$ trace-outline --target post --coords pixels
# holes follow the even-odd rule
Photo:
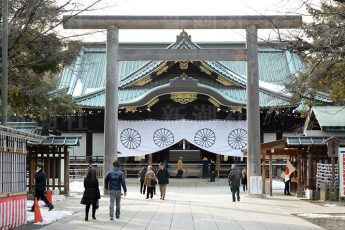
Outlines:
[[[152,158],[152,154],[149,154],[148,157],[148,165],[152,165],[152,160],[153,162]]]
[[[331,183],[330,196],[328,196],[332,199],[331,200],[335,201],[336,199],[336,194],[335,190],[336,192],[335,183],[335,157],[333,156],[331,156],[332,172],[332,179]]]
[[[217,176],[219,179],[221,167],[221,162],[220,155],[218,154],[216,154],[216,164]]]
[[[64,146],[64,193],[68,195],[69,195],[69,173],[70,175],[69,170],[70,172],[69,167],[69,154],[67,150],[67,146]]]
[[[109,170],[113,168],[113,162],[117,159],[118,125],[118,79],[118,64],[117,57],[119,45],[118,40],[118,29],[114,26],[109,26],[107,30],[106,53],[106,71],[105,106],[104,141],[105,139],[104,148],[104,166],[103,179]]]
[[[301,197],[302,196],[301,192],[302,193],[301,185],[302,171],[301,172],[302,168],[301,161],[302,157],[301,159],[301,154],[300,149],[298,149],[297,158],[297,197]]]
[[[247,82],[246,86],[247,98],[247,107],[246,105],[247,113],[248,148],[248,154],[247,163],[249,183],[249,195],[258,195],[262,194],[262,189],[257,187],[262,183],[258,182],[252,185],[250,183],[252,179],[257,180],[261,179],[260,164],[260,120],[259,97],[259,90],[258,67],[258,50],[257,27],[254,25],[249,25],[246,30],[247,63]]]
[[[269,157],[269,171],[270,187],[270,196],[272,197],[273,194],[272,189],[273,172],[272,152],[270,152]]]
[[[2,0],[2,91],[1,95],[2,99],[2,125],[6,126],[7,125],[8,105],[8,0]]]
[[[308,154],[307,171],[307,188],[311,190],[312,190],[312,180],[313,162],[311,151],[311,149],[312,148],[308,147]]]
[[[262,153],[262,181],[263,188],[262,190],[264,195],[266,193],[266,189],[265,185],[266,179],[266,153],[264,150]]]

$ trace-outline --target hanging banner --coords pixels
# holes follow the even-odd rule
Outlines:
[[[339,166],[339,196],[341,197],[345,197],[345,148],[339,148],[339,154],[338,158]]]
[[[209,121],[202,121],[180,120],[168,121],[149,120],[145,121],[119,121],[118,145],[119,157],[135,156],[148,154],[160,151],[169,147],[184,139],[196,146],[207,151],[222,155],[233,156],[242,156],[241,150],[247,146],[247,138],[246,121],[223,121],[219,120]]]

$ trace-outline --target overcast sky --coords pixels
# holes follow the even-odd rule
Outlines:
[[[119,0],[104,0],[95,6],[96,10],[92,12],[87,12],[84,14],[115,15],[261,15],[284,14],[292,12],[305,13],[305,9],[301,4],[302,0],[210,0]],[[179,30],[120,30],[120,42],[171,42],[175,41],[176,37],[181,31]],[[240,30],[185,30],[191,35],[193,41],[244,41],[244,31]],[[83,41],[95,41],[100,42],[105,41],[105,32],[99,33],[81,37]],[[274,38],[276,35],[276,31],[259,31],[259,37],[265,40]],[[76,30],[62,30],[61,33],[68,34],[84,33],[86,31]],[[76,0],[85,5],[93,2],[93,0]]]

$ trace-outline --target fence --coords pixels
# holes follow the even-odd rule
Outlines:
[[[4,126],[0,126],[0,229],[11,229],[20,226],[26,222],[26,167],[27,141],[31,140],[36,141],[41,139],[39,136],[18,131]]]

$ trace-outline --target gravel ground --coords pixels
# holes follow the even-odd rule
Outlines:
[[[328,215],[335,216],[333,215],[339,216],[343,216],[343,218],[311,218],[299,217],[306,220],[310,222],[326,229],[333,230],[344,230],[345,228],[345,214],[330,214]]]

